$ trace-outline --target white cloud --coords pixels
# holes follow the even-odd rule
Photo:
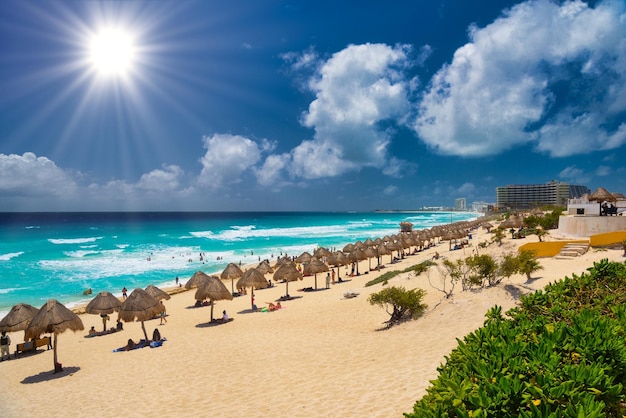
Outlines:
[[[417,164],[407,161],[393,157],[389,159],[387,166],[383,170],[383,174],[392,177],[396,178],[400,178],[411,175],[415,172],[417,168]]]
[[[281,178],[281,172],[291,160],[289,154],[283,154],[281,155],[272,155],[268,156],[261,167],[255,170],[257,181],[260,185],[268,187],[279,187],[285,184]]]
[[[571,184],[587,184],[590,180],[588,175],[581,169],[574,166],[568,166],[559,173],[559,177],[564,180]]]
[[[394,185],[389,185],[383,190],[383,194],[386,195],[392,195],[398,192],[398,187]]]
[[[594,10],[581,1],[571,1],[560,4],[546,0],[538,0],[518,4],[485,28],[470,28],[471,42],[458,49],[451,63],[439,70],[433,78],[418,107],[418,115],[413,127],[424,142],[442,154],[468,156],[493,155],[522,144],[535,143],[538,150],[559,156],[616,148],[626,143],[626,126],[614,126],[620,113],[626,111],[626,32],[624,4],[619,1],[602,2]]]
[[[141,189],[157,191],[166,191],[177,190],[180,186],[180,178],[183,174],[183,170],[179,167],[174,165],[164,165],[162,169],[154,170],[141,176],[141,177],[136,186]]]
[[[67,197],[75,196],[77,191],[77,185],[70,173],[61,169],[52,161],[45,157],[38,157],[33,153],[27,152],[22,155],[10,154],[11,155],[0,154],[0,195],[43,198],[47,198],[60,196]]]
[[[333,176],[364,167],[383,167],[387,159],[387,147],[390,140],[388,132],[379,126],[380,122],[399,120],[406,116],[409,109],[408,95],[409,87],[402,72],[410,63],[408,58],[409,46],[403,45],[392,47],[382,44],[349,45],[318,66],[318,71],[307,84],[316,97],[302,117],[302,124],[315,130],[314,138],[303,142],[291,151],[292,160],[289,171],[294,175],[308,179]]]
[[[262,150],[256,142],[242,136],[226,134],[213,134],[215,135],[203,137],[204,145],[207,150],[206,154],[200,160],[203,167],[198,179],[199,184],[214,189],[218,188],[228,183],[233,183],[240,182],[242,174],[247,170],[252,169],[260,159]],[[270,145],[266,140],[262,145],[264,149]]]

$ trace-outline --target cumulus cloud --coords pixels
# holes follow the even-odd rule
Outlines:
[[[45,157],[38,157],[33,153],[27,152],[22,155],[10,154],[11,155],[0,154],[0,195],[36,197],[42,197],[47,198],[61,196],[65,197],[76,195],[77,185],[70,173],[61,169],[52,161]]]
[[[243,173],[254,168],[254,165],[261,159],[261,152],[272,147],[268,142],[263,142],[261,147],[255,142],[243,136],[226,134],[213,134],[215,135],[203,137],[204,146],[207,150],[205,154],[201,159],[202,169],[198,179],[198,183],[204,186],[214,189],[218,188],[228,183],[236,183],[242,181],[241,177]]]
[[[179,167],[175,165],[164,165],[162,169],[158,169],[142,175],[137,184],[137,187],[147,190],[160,191],[166,191],[177,190],[180,186],[180,178],[183,174],[183,170]]]
[[[608,176],[611,172],[611,171],[610,167],[606,166],[598,166],[595,171],[595,175],[598,176]]]
[[[475,189],[475,185],[473,183],[467,182],[458,187],[455,191],[457,195],[472,195]]]
[[[308,88],[316,94],[307,111],[303,113],[301,123],[315,131],[313,139],[306,140],[292,150],[288,170],[291,175],[309,179],[334,176],[365,167],[382,168],[387,161],[387,149],[390,139],[390,132],[380,124],[402,120],[410,108],[408,98],[410,86],[402,72],[410,65],[409,55],[410,49],[407,45],[390,46],[382,44],[364,44],[348,46],[317,65],[315,75],[308,80]],[[316,57],[309,50],[302,59],[290,58],[299,65],[314,66],[310,61]]]
[[[565,156],[597,150],[615,149],[626,143],[626,126],[618,121],[626,110],[626,19],[624,2],[618,1],[603,2],[592,8],[582,1],[568,1],[560,4],[546,0],[537,0],[519,4],[507,11],[503,16],[484,28],[470,27],[470,42],[456,51],[451,63],[438,71],[431,81],[418,106],[418,115],[412,126],[423,141],[441,154],[467,156],[493,155],[522,144],[533,143],[538,150],[554,156]]]
[[[417,164],[407,161],[393,157],[389,159],[387,166],[383,170],[383,174],[392,177],[396,178],[400,178],[411,175],[415,172],[417,168]]]

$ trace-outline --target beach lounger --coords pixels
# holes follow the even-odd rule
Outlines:
[[[46,346],[48,350],[52,348],[51,341],[51,337],[47,336],[47,337],[40,338],[35,340],[22,343],[16,345],[16,349],[14,353],[14,357],[17,357],[17,354],[26,352],[35,351],[39,347]]]

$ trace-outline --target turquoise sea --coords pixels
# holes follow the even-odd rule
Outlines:
[[[475,219],[479,214],[463,212],[360,212],[342,213],[292,212],[112,213],[90,213],[0,213],[0,318],[15,304],[22,302],[38,307],[53,297],[69,307],[89,301],[93,296],[83,296],[83,290],[90,288],[96,293],[105,290],[120,296],[122,287],[132,289],[153,284],[157,286],[174,286],[176,276],[184,284],[198,269],[211,274],[219,273],[231,262],[249,264],[287,254],[296,256],[305,251],[312,252],[318,246],[341,249],[348,243],[398,233],[402,220],[414,223],[414,230],[452,222]]]

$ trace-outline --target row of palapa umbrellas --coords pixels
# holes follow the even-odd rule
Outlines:
[[[213,322],[213,302],[221,300],[233,300],[234,280],[238,278],[237,289],[250,287],[254,297],[254,289],[266,288],[269,284],[264,274],[273,273],[273,280],[286,283],[286,296],[288,296],[288,283],[294,281],[303,279],[303,275],[315,275],[315,288],[317,288],[317,273],[328,272],[331,266],[338,267],[356,263],[358,272],[358,262],[367,259],[371,265],[371,258],[377,258],[380,265],[380,256],[389,255],[393,258],[393,251],[400,252],[412,246],[419,247],[438,238],[449,241],[466,236],[469,230],[480,225],[481,220],[459,222],[445,226],[436,226],[425,230],[406,232],[373,240],[369,239],[344,246],[342,251],[331,251],[322,247],[316,249],[313,254],[305,252],[295,258],[281,257],[272,268],[267,260],[260,262],[258,266],[244,271],[234,263],[230,263],[224,270],[219,277],[198,271],[185,284],[186,289],[197,288],[194,298],[198,301],[210,300],[211,308],[211,318]],[[36,338],[45,333],[53,334],[53,357],[55,372],[60,369],[57,354],[57,335],[69,329],[73,331],[84,330],[84,326],[79,316],[55,299],[51,299],[39,309],[27,304],[20,303],[12,307],[11,311],[0,321],[0,331],[13,332],[25,330],[24,341]],[[100,292],[86,307],[86,313],[105,315],[117,312],[120,320],[128,322],[137,320],[141,321],[144,338],[148,341],[144,321],[154,318],[162,312],[161,299],[170,299],[170,294],[150,284],[146,289],[135,289],[123,302],[109,292]],[[231,280],[232,288],[230,292],[220,279]],[[296,263],[304,264],[303,273],[298,270]],[[103,321],[104,331],[106,330],[106,321]]]

